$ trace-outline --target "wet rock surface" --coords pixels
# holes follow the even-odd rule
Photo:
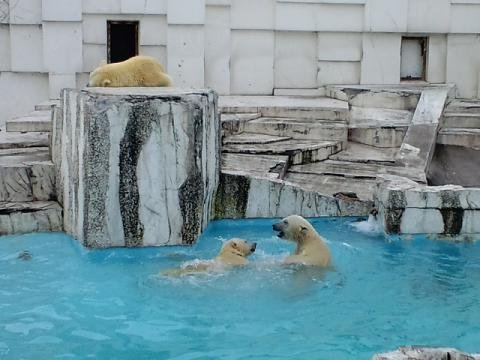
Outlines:
[[[480,354],[468,354],[453,348],[440,348],[417,346],[405,346],[407,347],[402,347],[395,351],[375,355],[371,360],[476,360],[480,359]]]
[[[480,227],[476,225],[480,219],[480,188],[466,188],[457,185],[429,186],[419,184],[405,178],[391,175],[381,175],[379,179],[375,193],[375,205],[379,212],[379,218],[386,232],[392,234],[441,234],[451,236],[467,234],[479,234]]]
[[[183,90],[171,88],[93,88],[86,90],[65,90],[62,95],[62,115],[54,117],[53,158],[57,168],[57,182],[61,187],[65,230],[90,247],[126,246],[149,246],[187,244],[193,243],[209,221],[214,195],[218,183],[220,134],[216,94],[210,90]]]

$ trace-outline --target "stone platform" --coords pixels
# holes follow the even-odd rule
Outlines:
[[[429,186],[422,185],[402,177],[387,175],[380,175],[378,181],[377,188],[375,192],[375,205],[378,210],[378,218],[385,232],[391,234],[441,234],[450,236],[465,235],[479,235],[480,229],[480,188],[466,188],[457,185]]]
[[[170,88],[91,88],[80,91],[67,89],[62,92],[62,113],[54,117],[53,144],[53,159],[56,166],[64,213],[64,229],[88,247],[131,246],[149,246],[191,244],[206,226],[210,217],[214,194],[218,181],[220,151],[219,124],[216,94],[210,90],[189,90]]]

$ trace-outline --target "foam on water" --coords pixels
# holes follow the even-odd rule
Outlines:
[[[376,217],[370,214],[367,220],[352,223],[352,227],[361,232],[374,234],[378,234],[381,233],[382,229],[380,224]]]
[[[198,243],[192,247],[132,249],[86,250],[64,234],[38,234],[0,238],[0,359],[86,359],[254,359],[369,359],[373,353],[408,344],[449,345],[471,352],[480,352],[480,243],[450,243],[417,236],[407,240],[385,237],[371,232],[365,233],[351,226],[364,219],[321,218],[312,220],[313,225],[329,242],[335,266],[330,270],[282,266],[281,262],[294,247],[291,243],[279,240],[271,230],[272,220],[217,221],[211,224]],[[258,243],[257,250],[245,268],[181,277],[159,276],[162,270],[177,268],[184,264],[215,257],[224,240],[238,236]],[[17,255],[26,249],[32,254],[31,260],[20,260]]]

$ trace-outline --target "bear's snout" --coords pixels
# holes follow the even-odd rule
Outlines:
[[[258,243],[253,243],[250,250],[252,253],[255,252],[257,244]]]
[[[272,227],[274,231],[281,231],[283,230],[282,223],[275,223],[277,224],[273,224]]]
[[[279,223],[273,224],[272,227],[274,231],[278,232],[277,236],[280,238],[283,238],[285,235],[284,230],[285,226],[286,225],[281,222]]]

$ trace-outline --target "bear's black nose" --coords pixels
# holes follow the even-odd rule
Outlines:
[[[253,243],[251,247],[251,251],[254,252],[256,248],[257,244],[258,243]]]
[[[273,230],[276,231],[281,231],[281,228],[279,223],[276,223],[272,225]]]

